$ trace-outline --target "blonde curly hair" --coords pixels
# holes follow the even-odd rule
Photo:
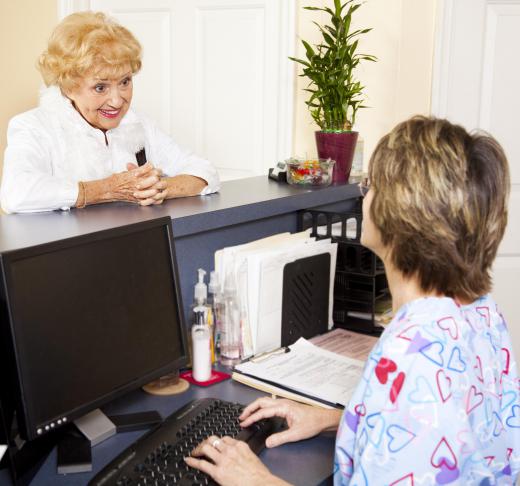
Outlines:
[[[104,78],[116,78],[124,74],[129,65],[133,75],[141,69],[141,57],[142,49],[140,44],[130,31],[101,12],[86,11],[72,14],[63,19],[57,26],[51,35],[47,48],[38,59],[38,67],[47,86],[56,85],[66,92],[77,87],[81,78],[87,75],[100,75]]]

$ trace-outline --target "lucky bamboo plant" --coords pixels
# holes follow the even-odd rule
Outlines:
[[[363,85],[354,76],[354,72],[361,61],[377,61],[375,56],[357,52],[359,36],[370,32],[372,28],[351,30],[352,15],[362,4],[353,0],[341,3],[341,0],[334,0],[334,8],[303,7],[307,10],[322,11],[330,15],[330,24],[322,25],[314,22],[321,32],[324,41],[313,47],[306,41],[302,40],[306,53],[306,59],[289,58],[303,65],[303,72],[300,76],[309,78],[310,82],[306,91],[312,94],[306,103],[314,120],[323,131],[340,131],[351,130],[355,122],[357,110],[364,107]]]

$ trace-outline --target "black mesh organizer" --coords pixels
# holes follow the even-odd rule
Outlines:
[[[362,219],[361,205],[357,204],[350,212],[337,212],[314,209],[303,210],[299,212],[299,230],[311,229],[311,235],[320,239],[329,238],[338,243],[338,251],[335,277],[333,318],[335,326],[369,334],[379,335],[384,328],[375,323],[375,311],[377,302],[389,297],[388,286],[383,263],[372,251],[362,246],[360,242]]]

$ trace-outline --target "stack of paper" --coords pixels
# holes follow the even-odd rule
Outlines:
[[[374,310],[374,316],[371,312],[353,311],[348,311],[347,314],[350,317],[367,320],[372,320],[372,316],[374,319],[374,323],[383,327],[389,324],[392,320],[394,316],[392,305],[392,300],[389,294],[377,299]]]
[[[283,274],[285,265],[299,259],[319,254],[329,253],[331,257],[329,292],[329,328],[333,326],[332,315],[334,275],[336,266],[337,244],[328,239],[319,240],[309,237],[309,231],[294,234],[284,233],[242,245],[224,248],[215,253],[215,269],[221,278],[223,289],[229,284],[236,289],[241,317],[243,358],[280,347],[281,343],[281,330],[283,287]]]

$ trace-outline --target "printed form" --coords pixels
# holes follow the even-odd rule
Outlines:
[[[249,361],[236,366],[236,370],[242,373],[277,384],[303,394],[323,400],[332,404],[346,406],[350,399],[362,376],[365,363],[318,347],[301,337],[297,342],[290,346],[290,352],[272,356],[265,360],[258,362]]]

